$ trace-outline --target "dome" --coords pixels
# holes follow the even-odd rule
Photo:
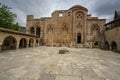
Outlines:
[[[70,8],[71,9],[81,9],[87,11],[88,11],[88,9],[80,5],[75,5]]]

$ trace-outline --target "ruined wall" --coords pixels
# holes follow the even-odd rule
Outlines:
[[[27,28],[27,33],[31,33],[30,32],[31,27],[35,27],[33,28],[39,27],[41,28],[40,35],[40,39],[43,39],[44,44],[46,45],[63,44],[67,45],[68,44],[74,43],[75,45],[79,44],[83,44],[84,45],[88,42],[88,38],[90,35],[90,37],[92,36],[91,33],[92,32],[91,25],[96,24],[100,27],[102,27],[105,23],[106,20],[104,19],[100,19],[91,17],[91,15],[88,15],[88,10],[85,8],[79,5],[76,5],[67,10],[57,10],[52,13],[51,17],[46,17],[38,19],[34,18],[31,14],[30,17],[28,14],[27,19],[27,25],[25,26],[27,26],[26,30]]]
[[[115,42],[117,45],[117,50],[119,50],[120,52],[120,26],[106,31],[105,32],[105,36],[106,40],[109,44],[110,45],[113,43],[111,42]]]

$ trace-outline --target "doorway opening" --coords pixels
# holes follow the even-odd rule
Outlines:
[[[81,33],[78,33],[77,36],[77,43],[80,44],[81,42]]]

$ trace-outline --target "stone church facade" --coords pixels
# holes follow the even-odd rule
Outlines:
[[[35,18],[34,19],[33,15],[27,15],[27,18],[26,31],[28,34],[32,34],[37,36],[42,44],[45,45],[61,45],[76,46],[78,45],[87,47],[91,45],[89,44],[98,44],[97,41],[96,37],[100,32],[103,26],[106,22],[106,19],[98,19],[98,17],[91,17],[90,13],[89,15],[88,13],[88,9],[79,5],[74,5],[74,6],[67,10],[57,10],[52,13],[51,17]]]

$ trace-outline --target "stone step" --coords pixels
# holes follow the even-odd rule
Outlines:
[[[83,44],[77,44],[77,48],[83,48],[84,47]]]

